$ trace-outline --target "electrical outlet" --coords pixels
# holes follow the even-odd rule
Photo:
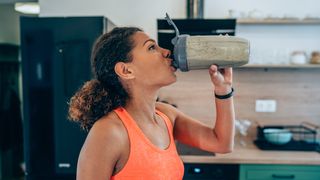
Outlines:
[[[256,100],[255,109],[256,112],[276,112],[276,100],[269,99],[271,100]]]

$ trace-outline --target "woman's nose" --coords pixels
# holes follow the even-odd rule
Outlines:
[[[163,50],[163,56],[166,58],[170,58],[171,54],[171,51],[167,49],[162,48]]]

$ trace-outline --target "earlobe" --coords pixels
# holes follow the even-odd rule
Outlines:
[[[114,68],[116,74],[123,79],[133,79],[134,77],[133,72],[129,65],[123,62],[120,62],[116,63],[116,64]]]

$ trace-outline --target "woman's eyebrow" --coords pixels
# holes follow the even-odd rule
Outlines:
[[[143,46],[149,41],[155,42],[155,40],[151,39],[149,39],[145,41],[143,45]]]

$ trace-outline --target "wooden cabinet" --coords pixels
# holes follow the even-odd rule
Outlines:
[[[286,180],[320,180],[320,166],[313,165],[270,165],[250,164],[241,164],[240,167],[239,180],[275,180],[279,179]]]

